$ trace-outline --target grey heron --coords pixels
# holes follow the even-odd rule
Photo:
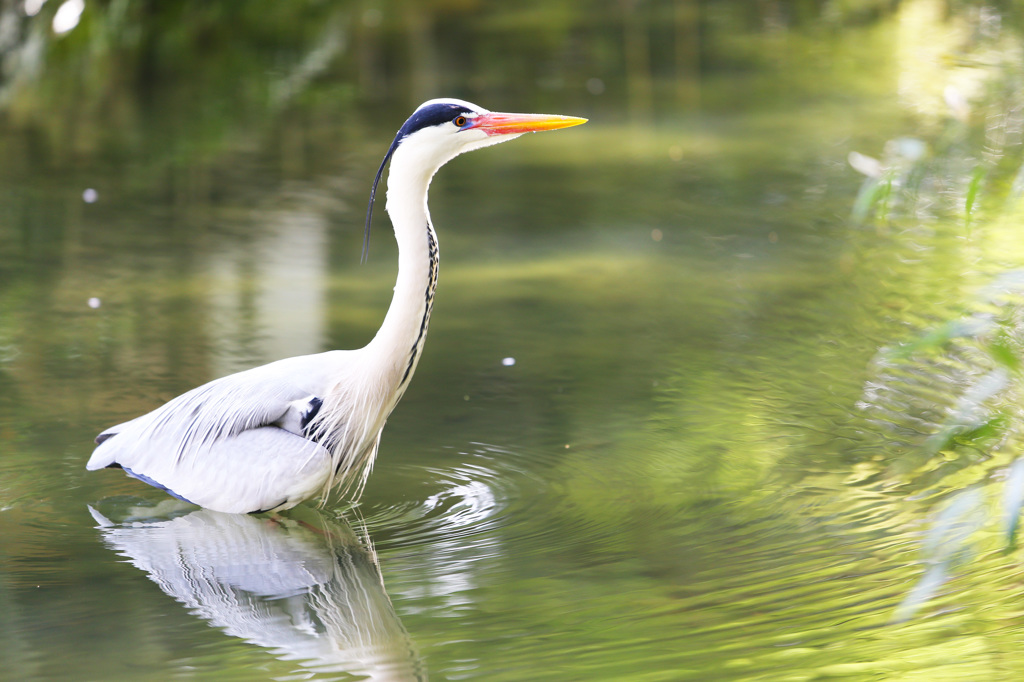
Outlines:
[[[437,169],[459,154],[516,138],[523,133],[559,129],[584,123],[587,119],[565,116],[496,113],[458,99],[433,99],[421,105],[398,131],[378,170],[371,189],[363,245],[365,258],[376,188],[390,160],[386,206],[398,245],[398,273],[391,304],[376,335],[365,347],[354,350],[336,350],[284,359],[217,379],[189,391],[146,414],[101,432],[86,469],[116,468],[185,501],[217,511],[243,513],[284,510],[317,495],[324,497],[335,487],[361,492],[376,456],[384,424],[405,391],[420,359],[432,308],[438,273],[438,245],[427,207],[428,187]]]

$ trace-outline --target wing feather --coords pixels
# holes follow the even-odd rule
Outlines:
[[[202,506],[221,511],[247,512],[287,508],[321,491],[331,473],[331,453],[303,433],[310,409],[315,409],[325,387],[321,381],[309,380],[311,367],[317,367],[316,356],[303,356],[273,363],[218,379],[183,394],[147,414],[104,431],[97,438],[98,445],[87,465],[89,470],[118,465],[134,476]]]

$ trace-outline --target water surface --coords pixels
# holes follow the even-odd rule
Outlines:
[[[379,210],[368,265],[358,265],[364,204],[379,157],[415,102],[355,97],[345,49],[329,40],[330,17],[306,16],[307,34],[282,27],[277,52],[261,46],[257,20],[234,38],[209,39],[202,78],[123,85],[94,63],[90,72],[110,89],[76,112],[58,85],[79,80],[54,52],[45,78],[9,92],[0,126],[0,601],[0,675],[13,680],[320,679],[652,680],[1015,679],[1021,674],[1020,559],[998,528],[1000,499],[1016,452],[1012,427],[990,443],[929,446],[960,398],[991,368],[968,350],[900,358],[880,352],[994,305],[984,292],[1024,262],[1011,215],[965,226],[963,186],[941,188],[879,220],[850,220],[864,179],[846,161],[851,150],[884,158],[887,140],[918,136],[938,151],[950,116],[943,101],[912,90],[922,60],[906,56],[948,27],[916,1],[897,12],[833,34],[823,22],[764,23],[745,33],[738,14],[715,13],[696,105],[666,85],[656,39],[649,107],[636,78],[572,81],[572,60],[562,90],[538,78],[539,95],[517,98],[467,77],[464,95],[493,108],[547,110],[592,117],[586,127],[526,139],[457,159],[440,172],[430,196],[443,262],[427,348],[411,387],[387,426],[376,467],[358,507],[337,499],[275,518],[223,516],[180,505],[117,472],[85,473],[93,435],[207,380],[283,356],[363,345],[383,318],[393,284],[395,252],[384,213]],[[473,30],[524,33],[505,15]],[[933,526],[970,536],[927,544]]]

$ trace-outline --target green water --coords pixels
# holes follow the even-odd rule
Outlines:
[[[945,57],[980,49],[959,39],[992,29],[993,7],[945,17],[936,3],[922,0],[837,17],[813,3],[778,14],[727,3],[640,4],[635,14],[584,14],[555,2],[536,12],[450,6],[431,11],[353,10],[346,5],[253,3],[247,15],[210,5],[89,6],[65,38],[46,33],[57,6],[19,21],[23,46],[44,35],[43,67],[15,66],[0,95],[0,680],[478,679],[483,680],[1011,680],[1024,674],[1020,550],[1008,548],[1000,507],[1019,444],[1015,378],[998,391],[1000,419],[948,443],[934,440],[964,403],[992,369],[982,344],[885,354],[963,316],[1012,317],[1013,306],[984,294],[1024,263],[1012,190],[1021,126],[997,88],[992,53],[967,68]],[[431,87],[494,108],[589,116],[583,128],[535,136],[456,159],[437,175],[429,198],[441,248],[440,284],[424,355],[411,387],[386,428],[375,470],[358,507],[338,499],[271,518],[197,512],[116,471],[85,472],[94,434],[212,378],[280,357],[362,345],[373,335],[390,299],[396,251],[379,205],[368,265],[358,265],[369,182],[393,132]],[[921,139],[931,152],[863,222],[850,219],[865,180],[846,161],[852,150],[892,163],[896,138]],[[687,30],[690,5],[702,8],[699,68],[682,76],[691,54],[670,49]],[[972,123],[958,123],[942,99],[944,78],[981,100]],[[988,168],[972,222],[964,215],[979,162]],[[395,65],[411,40],[431,58]],[[984,46],[1009,51],[1015,34],[1008,28]],[[495,54],[511,43],[529,57],[504,61]],[[649,63],[629,50],[646,34]]]

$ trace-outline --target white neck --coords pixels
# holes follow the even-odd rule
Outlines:
[[[426,163],[412,150],[399,146],[392,158],[388,177],[387,210],[393,225],[399,253],[399,268],[392,301],[381,327],[366,349],[374,365],[372,369],[383,381],[399,390],[396,401],[415,370],[426,334],[437,275],[437,243],[427,207],[427,193],[430,182],[438,167]]]

